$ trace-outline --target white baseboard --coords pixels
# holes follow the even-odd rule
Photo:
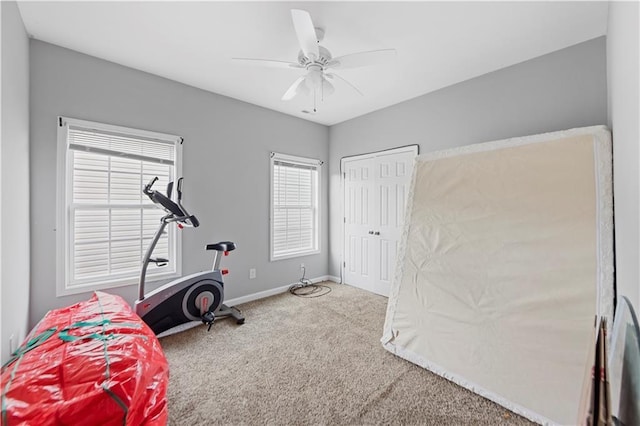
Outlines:
[[[290,285],[286,285],[280,287],[255,293],[248,295],[226,300],[224,300],[225,305],[232,306],[250,302],[268,297],[288,291]]]
[[[286,292],[290,287],[292,285],[297,283],[293,283],[272,289],[259,292],[248,295],[226,300],[224,300],[224,303],[229,306],[232,306],[250,302]],[[327,281],[339,282],[339,277],[336,281],[336,277],[326,275],[318,277],[309,279],[312,283],[316,283],[324,281]]]
[[[318,277],[311,279],[308,280],[312,282],[313,283],[317,283],[325,281],[329,281],[332,279],[330,279],[331,277],[327,275],[325,275],[323,276]]]
[[[331,281],[335,283],[341,283],[341,279],[340,277],[328,275],[329,276],[326,276],[328,281]]]

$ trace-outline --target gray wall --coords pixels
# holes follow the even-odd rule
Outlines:
[[[0,337],[1,357],[2,363],[10,356],[9,343],[10,336],[14,335],[14,347],[20,344],[28,331],[30,265],[29,252],[29,60],[29,41],[16,3],[2,1],[0,5],[1,15],[1,48],[2,62],[1,73],[2,123],[0,156],[1,166],[0,186],[2,203],[0,208],[1,262],[0,270],[1,288],[1,330]]]
[[[321,254],[274,262],[269,262],[269,152],[273,151],[328,160],[328,128],[323,126],[208,92],[39,41],[31,40],[31,223],[32,231],[31,270],[32,276],[30,317],[32,325],[50,309],[86,299],[88,294],[55,298],[56,119],[59,115],[179,135],[185,138],[183,165],[185,181],[185,206],[200,219],[201,228],[183,230],[183,274],[211,268],[211,254],[204,251],[205,243],[223,240],[234,240],[239,248],[223,261],[230,272],[225,282],[226,298],[234,298],[268,290],[296,282],[300,277],[299,263],[305,262],[308,278],[326,275],[328,257],[327,172],[323,170],[321,226]],[[135,285],[112,290],[132,302],[137,295]],[[248,269],[257,268],[257,279],[248,280]]]
[[[343,207],[339,173],[341,157],[412,144],[419,144],[421,153],[480,142],[607,123],[607,96],[605,50],[605,37],[592,40],[463,82],[331,127],[330,132],[329,190],[330,194],[330,247],[329,274],[339,277],[342,252],[341,221]]]
[[[640,7],[638,2],[611,2],[609,6],[607,46],[607,65],[609,108],[609,121],[613,134],[615,216],[616,236],[616,274],[618,293],[627,296],[633,304],[636,312],[640,310],[640,278],[639,265],[640,261],[639,222],[639,184],[640,180],[639,167],[640,121],[639,70],[639,37]]]

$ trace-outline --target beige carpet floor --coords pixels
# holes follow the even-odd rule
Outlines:
[[[171,367],[168,393],[170,425],[277,425],[281,424],[310,425],[410,424],[431,425],[522,425],[530,422],[477,395],[390,353],[381,346],[380,339],[385,316],[387,299],[346,285],[329,284],[333,292],[318,298],[301,298],[286,293],[239,306],[246,317],[246,323],[238,327],[232,319],[216,322],[209,334],[203,326],[160,339]]]

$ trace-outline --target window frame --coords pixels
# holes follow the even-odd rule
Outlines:
[[[269,226],[270,239],[269,244],[269,254],[271,262],[317,254],[321,252],[320,230],[321,224],[321,215],[322,167],[323,161],[316,159],[273,152],[270,153],[270,195]],[[275,256],[274,251],[274,210],[275,206],[274,201],[274,166],[276,161],[315,167],[316,171],[316,177],[315,188],[312,184],[314,207],[313,221],[314,219],[314,233],[313,237],[314,243],[314,248],[307,250]]]
[[[100,132],[119,134],[126,136],[157,140],[174,144],[175,155],[173,168],[174,178],[182,175],[182,138],[174,135],[66,117],[60,116],[57,120],[57,160],[56,201],[56,297],[133,285],[137,285],[139,281],[139,272],[134,276],[129,276],[122,278],[101,278],[78,284],[70,282],[72,261],[71,238],[71,206],[73,202],[73,162],[71,161],[72,151],[69,147],[68,138],[69,126]],[[182,235],[171,228],[175,257],[175,269],[171,271],[152,274],[147,275],[147,283],[176,278],[182,275]]]

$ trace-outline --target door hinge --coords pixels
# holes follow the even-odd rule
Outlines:
[[[346,179],[346,172],[343,172],[343,178]]]
[[[346,262],[343,262],[343,268],[346,268]]]
[[[346,217],[343,217],[343,223],[346,223]]]

